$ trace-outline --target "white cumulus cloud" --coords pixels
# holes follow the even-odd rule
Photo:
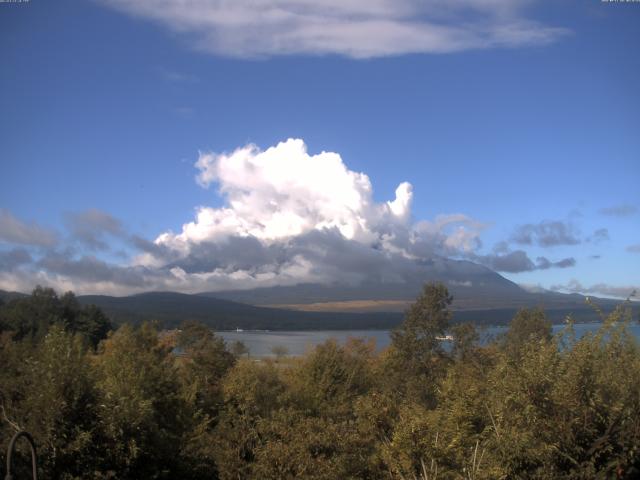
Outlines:
[[[405,182],[399,185],[394,200],[378,205],[372,199],[372,186],[368,175],[348,170],[338,153],[326,152],[310,155],[301,139],[290,139],[264,151],[252,144],[226,154],[201,153],[195,165],[199,172],[196,178],[200,186],[207,187],[215,181],[228,206],[222,208],[200,207],[194,222],[184,225],[182,233],[177,235],[165,234],[156,241],[175,248],[182,243],[218,240],[231,236],[251,236],[267,242],[284,239],[316,230],[336,228],[345,238],[364,242],[376,240],[378,231],[385,223],[406,224],[409,219],[412,196],[411,184]]]
[[[137,266],[169,269],[173,282],[192,284],[231,282],[235,286],[290,284],[308,281],[335,281],[360,282],[370,275],[400,281],[406,272],[413,274],[414,262],[440,255],[465,255],[479,248],[483,224],[462,214],[440,215],[433,221],[413,222],[411,211],[413,194],[411,183],[403,182],[398,185],[394,198],[384,202],[375,202],[371,181],[366,174],[350,170],[337,152],[309,153],[302,139],[290,139],[264,150],[250,144],[228,153],[201,152],[195,166],[198,171],[196,182],[204,188],[216,187],[225,204],[221,207],[199,206],[193,221],[185,223],[179,232],[163,232],[137,259]]]
[[[196,162],[196,182],[203,188],[218,191],[212,195],[220,207],[203,205],[196,208],[195,217],[176,232],[166,230],[151,241],[127,231],[123,223],[105,212],[93,209],[66,215],[69,237],[60,241],[39,226],[22,222],[7,211],[0,211],[0,289],[28,291],[36,283],[83,293],[125,294],[154,290],[168,290],[188,293],[314,283],[353,285],[376,284],[418,285],[429,279],[447,280],[454,287],[476,286],[475,279],[484,278],[490,273],[487,266],[499,271],[518,272],[552,268],[568,268],[575,264],[573,257],[555,261],[539,256],[534,263],[523,250],[510,251],[504,244],[491,255],[482,255],[481,234],[488,225],[461,213],[440,214],[432,220],[415,219],[412,212],[413,186],[405,181],[398,185],[392,198],[382,201],[374,199],[372,182],[366,174],[349,169],[337,152],[310,153],[302,139],[289,139],[264,150],[255,145],[247,145],[226,153],[201,152]],[[121,263],[113,263],[114,252],[106,241],[117,241],[140,254]]]

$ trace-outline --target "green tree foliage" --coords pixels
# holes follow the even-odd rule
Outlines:
[[[553,410],[549,413],[552,418],[547,436],[557,446],[553,453],[554,473],[572,472],[567,478],[610,477],[639,478],[640,474],[640,355],[638,343],[626,330],[631,318],[630,312],[619,309],[606,319],[602,329],[594,335],[588,335],[582,338],[569,349],[563,351],[561,377],[552,387]]]
[[[2,387],[2,414],[5,420],[2,424],[3,446],[18,428],[30,431],[38,446],[39,465],[49,478],[81,478],[99,454],[99,441],[97,437],[97,393],[94,387],[84,341],[80,336],[68,333],[58,326],[53,326],[41,343],[32,348],[27,344],[5,344],[2,351],[2,372],[0,376]]]
[[[238,341],[234,341],[231,345],[230,350],[236,358],[241,358],[244,356],[248,356],[250,352],[248,348],[244,342],[237,340]]]
[[[530,342],[549,342],[552,337],[552,324],[546,317],[544,311],[539,308],[534,309],[523,309],[519,310],[511,323],[507,332],[502,339],[502,345],[507,350],[510,355],[515,356]]]
[[[409,308],[400,327],[393,331],[391,335],[393,345],[401,357],[406,358],[408,362],[416,362],[420,366],[431,363],[433,354],[443,352],[438,337],[444,336],[448,328],[452,315],[449,309],[452,299],[446,287],[440,283],[430,283],[425,285],[421,294]]]
[[[452,353],[453,357],[460,361],[469,361],[477,350],[477,344],[479,340],[479,335],[474,325],[469,323],[456,324],[450,329],[453,339]]]
[[[251,475],[256,479],[352,479],[371,478],[367,455],[370,447],[352,423],[325,417],[310,416],[294,409],[279,411],[267,421],[259,422],[260,437],[267,438],[268,442],[261,442],[255,451],[255,460]]]
[[[104,339],[112,328],[112,324],[103,312],[93,305],[81,306],[72,292],[68,292],[59,297],[53,289],[37,286],[29,297],[17,298],[0,307],[0,330],[9,331],[16,340],[26,338],[37,341],[45,336],[52,325],[60,325],[66,330],[73,333],[78,333],[85,337],[95,349],[100,340]]]
[[[361,341],[353,340],[344,347],[340,346],[335,340],[330,340],[317,346],[300,364],[291,376],[291,391],[295,402],[301,410],[318,415],[340,415],[345,414],[351,409],[351,404],[357,397],[366,393],[371,386],[373,381],[370,371],[370,366],[372,351],[372,346],[366,344]]]
[[[439,339],[446,334],[452,315],[449,309],[452,299],[446,287],[440,283],[430,283],[425,285],[421,294],[409,308],[401,325],[391,332],[392,349],[388,358],[389,374],[393,390],[404,392],[411,398],[417,398],[426,405],[432,405],[435,399],[435,385],[444,372],[446,356]]]
[[[95,361],[98,388],[101,396],[99,416],[103,432],[103,444],[105,448],[104,471],[116,478],[163,478],[182,469],[182,452],[183,442],[192,424],[193,413],[182,395],[177,366],[168,348],[159,344],[157,331],[153,325],[146,323],[136,329],[125,325],[101,345],[101,350]]]
[[[217,443],[215,451],[216,459],[222,479],[251,478],[256,456],[256,451],[262,441],[259,426],[266,421],[284,405],[283,398],[286,388],[280,372],[274,363],[268,361],[258,363],[242,359],[226,376],[223,387],[224,393],[225,409],[221,412],[220,421],[216,428],[215,436]]]
[[[331,340],[318,346],[305,358],[284,363],[269,360],[261,362],[242,361],[230,372],[225,381],[225,408],[216,431],[219,444],[217,461],[222,479],[239,478],[376,478],[371,472],[378,469],[375,460],[376,445],[373,427],[359,415],[358,406],[370,390],[374,382],[371,366],[374,350],[373,345],[359,340],[350,340],[344,347]]]
[[[177,340],[177,347],[183,351],[185,355],[180,361],[180,377],[184,385],[190,390],[197,405],[207,414],[214,416],[222,399],[221,382],[227,371],[232,367],[236,360],[233,354],[227,350],[223,339],[217,336],[209,329],[200,323],[187,322],[183,324]]]
[[[562,333],[552,336],[550,325],[541,309],[518,311],[508,332],[490,345],[479,345],[477,331],[470,325],[449,326],[451,297],[441,284],[429,284],[407,314],[405,323],[392,334],[392,347],[377,354],[374,345],[354,338],[343,345],[331,340],[315,347],[304,356],[276,360],[240,358],[245,353],[229,351],[222,340],[203,325],[185,322],[180,330],[159,333],[155,325],[122,326],[93,348],[104,333],[101,312],[78,306],[75,296],[39,289],[23,303],[11,301],[2,308],[2,320],[11,328],[0,336],[0,439],[5,446],[14,432],[22,427],[32,433],[38,445],[41,477],[56,479],[133,479],[142,478],[223,479],[440,479],[634,479],[640,477],[640,349],[636,338],[628,332],[632,312],[623,306],[606,318],[598,332],[577,338],[570,323]],[[451,348],[444,348],[440,337],[448,333],[454,336]]]

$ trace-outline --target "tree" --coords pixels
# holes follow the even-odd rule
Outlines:
[[[0,330],[8,330],[13,332],[13,338],[18,341],[24,338],[37,341],[45,337],[51,325],[61,325],[67,332],[81,334],[95,348],[100,340],[104,339],[112,328],[112,324],[106,315],[95,305],[81,306],[73,292],[67,292],[59,297],[53,289],[37,286],[29,297],[13,299],[0,310]]]
[[[280,360],[286,356],[289,352],[288,348],[284,346],[280,345],[274,345],[271,349],[271,353],[276,356],[276,360]]]
[[[472,355],[476,348],[479,337],[478,333],[474,325],[470,323],[464,323],[453,326],[451,329],[451,333],[453,337],[453,342],[452,355],[459,360],[467,360],[471,354]]]
[[[231,352],[238,358],[242,357],[246,355],[248,356],[249,354],[249,350],[245,344],[244,342],[237,340],[232,343],[231,348]]]
[[[438,338],[446,334],[452,315],[449,309],[452,299],[446,287],[441,283],[429,283],[424,286],[421,294],[409,308],[401,325],[391,332],[392,348],[389,358],[389,366],[394,373],[389,374],[392,381],[392,387],[408,394],[428,404],[434,402],[435,380],[443,375],[446,357],[445,353]]]
[[[345,347],[340,346],[333,338],[321,344],[316,346],[314,350],[302,360],[297,369],[291,371],[291,384],[292,396],[298,408],[316,415],[342,417],[351,415],[352,405],[356,398],[367,393],[373,383],[371,367],[372,346],[360,341],[349,341]]]
[[[222,479],[250,478],[257,449],[261,441],[258,424],[267,420],[283,405],[283,395],[286,388],[274,363],[270,361],[260,362],[253,362],[247,359],[242,359],[226,375],[223,383],[224,407],[220,413],[220,419],[215,428],[215,442],[213,446],[220,473]]]
[[[73,335],[64,331],[60,325],[51,327],[42,342],[34,347],[30,346],[31,342],[9,343],[2,350],[2,364],[0,400],[3,415],[7,421],[0,421],[0,435],[3,447],[17,428],[26,430],[34,436],[38,450],[38,464],[46,478],[80,478],[88,472],[93,471],[100,453],[99,430],[97,415],[97,392],[87,356],[86,344],[79,334]],[[14,425],[8,429],[9,418]]]
[[[2,319],[6,329],[12,331],[14,340],[19,340],[26,338],[35,341],[42,339],[45,335],[51,325],[61,320],[63,316],[63,310],[57,295],[53,289],[37,286],[29,297],[12,299],[1,311]]]
[[[410,307],[405,316],[403,323],[396,329],[391,332],[392,346],[404,357],[413,361],[423,363],[430,363],[433,354],[443,352],[438,337],[444,336],[448,328],[452,316],[449,307],[452,301],[447,289],[442,283],[429,283],[424,286],[421,294]]]
[[[217,461],[222,479],[249,478],[253,479],[278,478],[325,479],[348,478],[381,478],[371,473],[374,468],[370,461],[375,449],[375,436],[370,423],[356,414],[357,400],[367,393],[373,381],[369,365],[373,352],[372,344],[350,339],[344,347],[332,339],[318,346],[302,360],[295,359],[284,368],[270,359],[261,362],[241,361],[230,371],[224,382],[225,406],[217,429]]]
[[[585,335],[568,348],[562,350],[562,376],[553,386],[552,397],[555,403],[548,432],[542,432],[555,446],[556,455],[553,459],[553,476],[559,477],[569,471],[574,478],[640,478],[640,364],[640,345],[632,333],[627,330],[632,318],[631,311],[619,307],[606,318],[601,328],[594,334]]]
[[[127,325],[122,326],[108,339],[101,344],[101,351],[96,360],[98,381],[97,385],[100,392],[100,419],[104,436],[102,442],[105,457],[104,470],[117,478],[155,478],[167,476],[169,472],[181,472],[183,459],[181,449],[191,426],[189,420],[194,416],[188,403],[183,397],[175,363],[169,349],[159,344],[157,331],[153,325],[146,323],[136,329]]]
[[[76,314],[72,330],[85,336],[95,349],[100,341],[107,338],[108,333],[113,329],[112,323],[103,311],[98,307],[94,305],[88,305],[80,309]]]
[[[215,335],[211,329],[201,324],[194,322],[184,322],[177,340],[177,345],[185,354],[181,362],[181,381],[193,391],[196,404],[206,412],[214,417],[222,400],[221,386],[223,377],[234,364],[236,360],[233,354],[227,350],[224,340],[220,337]]]
[[[541,308],[528,309],[524,308],[517,312],[510,325],[509,329],[501,340],[502,347],[512,356],[517,356],[524,346],[531,342],[549,342],[552,337],[552,325]]]

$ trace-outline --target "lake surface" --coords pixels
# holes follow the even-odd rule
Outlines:
[[[369,339],[373,339],[378,350],[386,348],[390,343],[390,330],[325,330],[323,331],[227,331],[215,332],[229,344],[235,341],[241,341],[247,346],[251,355],[260,357],[273,355],[272,351],[273,347],[285,347],[289,355],[302,355],[313,347],[330,339],[334,339],[343,344],[350,337]],[[486,343],[506,331],[508,327],[489,327],[479,331],[482,343]],[[574,329],[578,338],[589,332],[595,332],[602,325],[598,323],[590,323],[588,324],[575,324]],[[629,329],[640,340],[640,325],[633,323]],[[564,325],[554,325],[552,332],[556,333],[563,329]]]

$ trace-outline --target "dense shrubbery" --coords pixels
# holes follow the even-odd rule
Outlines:
[[[371,344],[355,339],[342,346],[330,340],[303,357],[255,361],[238,345],[231,354],[221,339],[199,324],[185,324],[180,332],[159,332],[150,322],[138,328],[123,326],[107,335],[110,325],[100,310],[78,306],[71,293],[58,298],[53,291],[38,288],[30,298],[11,301],[0,307],[0,437],[4,448],[17,427],[31,431],[39,448],[39,464],[44,478],[145,479],[149,478],[214,479],[364,479],[637,478],[640,474],[640,351],[635,338],[626,331],[630,317],[623,306],[610,315],[597,333],[575,340],[570,324],[561,336],[554,336],[542,310],[522,310],[515,318],[508,333],[488,346],[479,347],[473,326],[460,324],[450,330],[450,296],[442,285],[428,285],[407,314],[405,323],[392,335],[392,346],[378,355]],[[445,352],[437,339],[447,331],[455,335],[454,348]]]

